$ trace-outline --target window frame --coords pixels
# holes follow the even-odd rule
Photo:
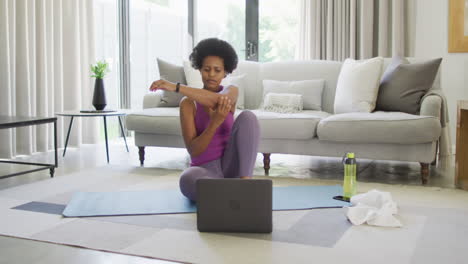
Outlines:
[[[246,0],[246,35],[245,40],[246,60],[254,61],[258,61],[259,57],[258,47],[259,39],[259,0]]]

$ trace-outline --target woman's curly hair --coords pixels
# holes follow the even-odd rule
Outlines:
[[[203,60],[208,56],[217,56],[222,58],[224,62],[224,70],[228,73],[232,73],[236,69],[238,62],[238,57],[233,47],[227,42],[223,40],[216,38],[208,38],[203,40],[202,40],[194,47],[192,52],[189,57],[193,68],[198,70],[202,68]]]

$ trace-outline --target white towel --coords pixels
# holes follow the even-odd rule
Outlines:
[[[371,191],[351,197],[351,201],[352,207],[347,207],[347,216],[353,225],[360,225],[366,223],[369,225],[389,227],[402,227],[402,223],[394,216],[398,213],[397,204],[392,199],[390,192],[384,192],[376,190],[371,190]]]

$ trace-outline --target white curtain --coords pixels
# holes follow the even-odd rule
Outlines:
[[[94,33],[92,0],[0,0],[0,115],[35,116],[55,116],[55,113],[67,110],[77,110],[89,107],[92,99],[93,80],[90,76],[89,65],[94,62]],[[41,125],[39,126],[0,130],[0,157],[5,158],[13,157],[19,154],[29,154],[53,149],[53,125]],[[85,120],[75,119],[69,145],[78,146],[83,143],[93,143],[97,141],[98,135],[98,128],[96,120]],[[68,119],[58,118],[58,142],[61,147],[64,143],[64,134],[68,128]]]
[[[406,48],[405,43],[405,21],[407,21],[407,13],[404,8],[405,0],[301,0],[299,40],[296,53],[296,58],[302,60],[317,59],[336,60],[341,61],[347,58],[362,59],[378,56],[389,57],[397,54],[404,56]]]

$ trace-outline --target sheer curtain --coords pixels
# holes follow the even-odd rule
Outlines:
[[[405,57],[407,48],[405,37],[407,28],[406,24],[408,12],[405,12],[405,1],[399,0],[301,0],[299,40],[296,56],[297,59],[310,59],[343,60],[347,58],[362,59],[378,56],[389,57],[397,54]]]
[[[56,112],[67,110],[77,110],[90,107],[93,89],[93,81],[90,77],[89,65],[94,62],[94,40],[92,0],[0,0],[0,115],[37,116],[54,116]],[[46,151],[53,148],[53,127],[49,125],[14,129],[0,130],[0,157],[7,158],[22,154],[29,154],[40,151]],[[70,136],[70,145],[77,145],[96,142],[98,137],[98,128],[96,120],[78,120]],[[64,127],[68,126],[68,119],[64,120],[59,118],[58,134],[59,146],[63,144]]]

